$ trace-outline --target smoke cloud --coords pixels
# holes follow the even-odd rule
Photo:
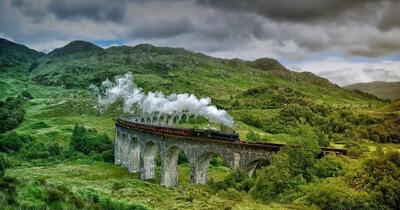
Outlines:
[[[92,86],[90,87],[96,94],[98,98],[96,107],[102,112],[106,111],[110,106],[118,100],[122,98],[124,111],[130,113],[135,113],[139,112],[143,115],[153,118],[156,118],[158,122],[163,115],[165,120],[167,116],[171,116],[180,120],[183,115],[190,116],[202,116],[206,118],[211,122],[223,124],[228,127],[233,127],[234,122],[232,117],[224,110],[219,109],[211,105],[211,99],[207,97],[198,99],[195,95],[186,93],[180,94],[175,94],[166,95],[161,92],[150,92],[146,94],[143,90],[135,85],[133,81],[133,76],[131,72],[115,77],[115,83],[108,80],[103,81],[100,87]]]

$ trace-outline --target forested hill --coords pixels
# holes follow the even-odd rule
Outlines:
[[[38,52],[23,45],[17,44],[12,42],[5,39],[0,38],[0,70],[3,72],[11,68],[15,70],[15,68],[25,70],[31,70],[28,68],[33,68],[34,66],[31,67],[30,65],[35,65],[35,60],[45,55],[44,53]]]
[[[133,47],[127,46],[112,47],[104,49],[86,41],[74,41],[45,55],[18,44],[2,39],[1,44],[1,70],[18,64],[20,69],[25,70],[30,79],[44,85],[57,86],[62,86],[66,88],[86,88],[91,84],[98,84],[105,79],[131,71],[134,75],[136,83],[147,91],[159,90],[167,93],[176,92],[190,92],[202,96],[209,96],[220,102],[221,106],[230,107],[234,97],[239,99],[247,91],[260,88],[264,90],[263,95],[273,95],[272,91],[265,91],[269,89],[284,88],[295,89],[311,100],[333,104],[348,104],[349,102],[359,104],[378,103],[368,98],[340,88],[325,79],[308,72],[299,73],[290,71],[277,61],[270,58],[263,58],[253,61],[245,61],[238,59],[223,59],[210,57],[201,53],[197,53],[181,48],[157,47],[147,44],[141,44]]]

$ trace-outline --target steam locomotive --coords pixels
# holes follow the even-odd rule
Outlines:
[[[145,131],[150,131],[156,133],[160,133],[172,135],[184,136],[198,138],[215,139],[223,141],[240,142],[239,135],[236,133],[223,132],[209,129],[196,129],[178,128],[156,125],[151,125],[143,123],[137,122],[133,122],[123,117],[119,117],[116,122],[119,125],[123,127],[132,128]]]

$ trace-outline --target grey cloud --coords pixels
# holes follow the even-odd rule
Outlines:
[[[47,15],[46,8],[48,1],[46,0],[41,1],[27,0],[13,0],[15,1],[11,1],[12,6],[19,9],[20,12],[25,15],[31,18],[34,22],[38,22],[42,21],[45,16]]]
[[[77,0],[40,0],[36,1],[32,0],[16,0],[12,1],[12,5],[20,10],[23,14],[28,16],[37,21],[42,21],[46,16],[51,14],[61,20],[66,19],[84,19],[86,18],[95,21],[104,21],[119,22],[124,19],[126,4],[126,0],[115,0],[111,1],[105,0],[83,0],[85,1]]]
[[[297,22],[306,21],[314,21],[323,18],[330,18],[350,9],[357,7],[363,7],[366,3],[373,2],[377,2],[374,0],[359,0],[355,1],[343,0],[304,0],[300,1],[296,0],[252,0],[248,1],[226,0],[220,0],[216,1],[212,0],[199,0],[200,3],[208,6],[237,11],[254,12],[262,16],[278,20],[285,20]]]
[[[396,1],[398,2],[388,2],[385,6],[381,13],[379,20],[378,25],[381,30],[390,30],[394,28],[400,27],[400,1]]]
[[[102,0],[68,0],[3,0],[0,4],[0,33],[32,46],[40,46],[40,42],[49,47],[47,42],[62,43],[76,39],[96,40],[101,39],[120,39],[129,43],[146,42],[169,46],[179,46],[215,55],[226,57],[237,56],[248,59],[269,56],[291,60],[302,59],[315,53],[358,55],[370,57],[376,57],[400,53],[400,28],[398,28],[398,3],[394,0],[361,0],[357,1],[341,0],[309,0],[297,1],[293,0],[245,1],[221,0],[216,1],[202,0],[172,0],[168,1],[156,0],[118,0],[114,1]]]

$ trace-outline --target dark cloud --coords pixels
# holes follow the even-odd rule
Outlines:
[[[381,11],[379,20],[378,25],[381,30],[390,30],[394,28],[400,27],[400,1],[396,1],[398,2],[386,2],[385,6],[384,4],[384,9]]]
[[[47,13],[46,10],[47,1],[43,1],[25,0],[13,0],[15,1],[11,1],[12,6],[19,9],[20,12],[25,15],[31,18],[35,22],[39,22],[43,20]]]
[[[32,0],[16,0],[11,3],[17,8],[24,14],[30,17],[36,21],[42,21],[44,17],[51,14],[61,20],[66,19],[85,19],[85,18],[96,21],[104,21],[119,22],[123,20],[125,15],[126,7],[126,0],[115,0],[111,1],[105,0],[83,0],[85,1],[77,0],[40,0],[36,1]]]
[[[355,1],[343,0],[270,0],[252,0],[248,1],[226,0],[199,0],[200,3],[212,7],[217,7],[224,10],[229,10],[249,12],[254,13],[254,12],[262,16],[278,20],[299,22],[304,21],[316,21],[320,19],[331,18],[335,16],[357,7],[364,7],[366,3],[377,2],[376,0],[359,0]]]
[[[185,47],[224,57],[254,58],[268,56],[294,60],[303,58],[316,53],[374,57],[386,56],[400,52],[400,4],[398,0],[359,0],[355,1],[345,0],[260,0],[246,1],[224,0],[103,0],[2,0],[0,4],[0,34],[33,46],[47,45],[47,48],[76,39],[97,40],[123,40],[128,43],[147,42],[164,45]]]
[[[48,6],[48,10],[54,14],[60,19],[77,18],[86,18],[98,21],[108,21],[119,22],[123,20],[126,6],[125,1],[119,0],[111,0],[113,1],[105,0],[52,0]]]

